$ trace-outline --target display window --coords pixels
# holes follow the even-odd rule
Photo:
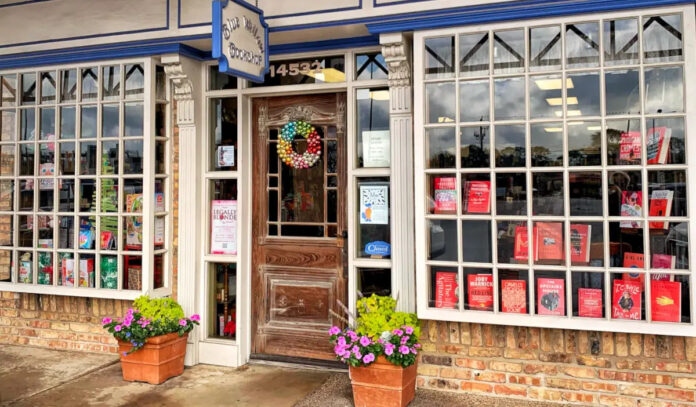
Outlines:
[[[169,89],[163,69],[155,60],[121,61],[20,72],[0,72],[0,225],[0,286],[15,291],[115,298],[134,298],[146,290],[168,294],[169,216]]]
[[[417,296],[421,318],[565,328],[596,322],[602,329],[631,332],[662,332],[665,321],[674,333],[687,332],[693,319],[692,268],[689,257],[693,232],[690,217],[693,197],[687,181],[691,156],[687,141],[694,101],[688,90],[694,90],[688,45],[693,44],[693,16],[677,8],[630,14],[573,17],[552,21],[532,21],[419,32],[414,36],[415,96]]]

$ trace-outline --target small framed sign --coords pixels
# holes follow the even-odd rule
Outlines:
[[[212,56],[219,61],[219,71],[225,73],[244,78],[254,82],[262,83],[269,68],[268,33],[268,25],[264,22],[263,11],[241,0],[214,0],[212,12]]]

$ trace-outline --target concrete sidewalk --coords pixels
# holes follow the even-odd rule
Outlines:
[[[184,374],[157,386],[144,383],[122,381],[120,364],[116,355],[91,354],[15,346],[0,346],[0,406],[163,406],[172,407],[185,406],[324,407],[349,407],[353,406],[351,387],[347,373],[253,364],[235,369],[203,365],[186,368]],[[473,394],[451,393],[418,389],[416,398],[410,407],[465,406],[488,407],[516,407],[559,406],[554,404],[489,397]]]

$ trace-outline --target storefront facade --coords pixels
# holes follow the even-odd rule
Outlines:
[[[323,6],[259,0],[269,31],[270,63],[262,83],[221,73],[212,55],[211,2],[189,0],[127,1],[96,8],[92,1],[0,1],[0,343],[112,352],[115,345],[97,324],[102,316],[118,314],[138,295],[174,296],[189,313],[200,313],[203,323],[189,338],[186,362],[239,366],[255,359],[305,363],[331,360],[325,332],[360,293],[396,296],[400,309],[417,312],[425,325],[418,385],[429,388],[609,405],[662,405],[696,402],[694,303],[690,236],[694,236],[691,149],[687,140],[696,125],[694,66],[696,38],[693,1],[433,1],[337,0]],[[287,133],[296,129],[308,136],[314,152],[295,162],[286,158],[292,147],[304,152],[308,142],[287,143]]]

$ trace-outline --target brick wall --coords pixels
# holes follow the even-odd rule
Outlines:
[[[497,396],[551,401],[563,404],[589,404],[634,407],[672,407],[696,405],[696,377],[694,373],[696,358],[696,338],[517,327],[462,323],[424,321],[422,334],[423,346],[418,368],[417,387],[440,390],[483,393]]]
[[[55,349],[72,350],[91,352],[117,352],[116,340],[101,327],[101,319],[105,316],[123,315],[130,305],[129,301],[123,301],[59,296],[0,292],[0,344],[11,344],[37,346]]]

